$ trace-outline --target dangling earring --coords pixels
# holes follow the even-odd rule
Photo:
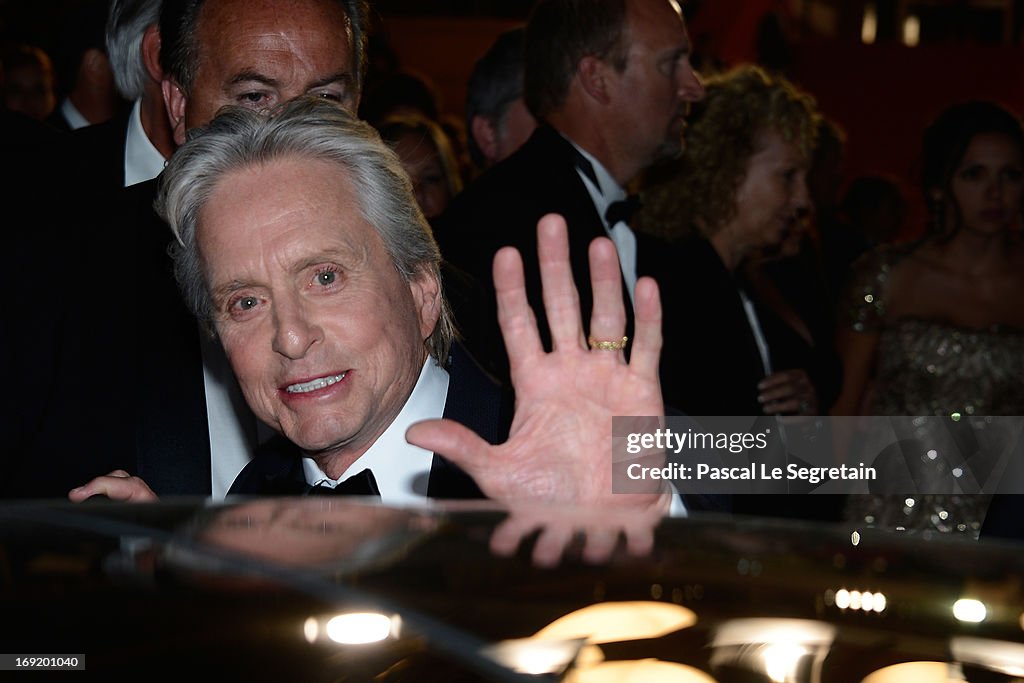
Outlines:
[[[938,188],[933,188],[929,191],[928,202],[928,210],[929,216],[928,231],[930,235],[941,236],[946,232],[946,204],[942,190]]]

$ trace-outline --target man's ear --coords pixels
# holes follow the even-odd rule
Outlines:
[[[187,97],[182,88],[172,79],[164,78],[161,83],[163,97],[171,127],[174,141],[178,146],[183,145],[186,139],[185,116],[187,105]]]
[[[589,96],[602,104],[606,104],[610,101],[609,86],[607,75],[609,65],[596,56],[587,55],[581,59],[577,67],[577,77],[583,89]]]
[[[440,318],[442,305],[441,287],[439,276],[429,269],[421,268],[418,274],[410,283],[410,289],[419,319],[421,336],[424,341],[432,334]]]
[[[497,160],[498,149],[497,132],[494,125],[487,117],[476,115],[472,118],[470,132],[486,160],[487,158],[488,163],[493,163]]]
[[[89,48],[83,53],[79,69],[79,74],[85,74],[87,79],[91,82],[102,82],[101,78],[110,79],[111,84],[113,83],[111,67],[108,56],[101,50],[97,48]]]
[[[153,81],[160,82],[163,80],[163,71],[160,61],[160,57],[161,39],[158,25],[152,24],[146,28],[142,40],[141,47],[143,62],[149,76]]]

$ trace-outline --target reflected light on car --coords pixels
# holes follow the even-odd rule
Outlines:
[[[954,657],[961,662],[979,665],[1017,679],[1024,679],[1024,644],[962,636],[953,636],[950,641],[950,650]]]
[[[575,661],[584,641],[580,639],[564,640],[539,640],[532,638],[506,640],[483,648],[481,654],[498,663],[517,672],[532,675],[561,674]]]
[[[641,681],[645,683],[717,683],[715,679],[699,669],[678,663],[651,659],[649,660],[604,662],[589,668],[572,670],[564,679],[565,683],[621,683],[625,681]]]
[[[600,603],[579,609],[559,618],[529,638],[506,640],[484,648],[482,654],[516,671],[533,675],[562,673],[574,662],[576,667],[570,680],[585,683],[592,681],[621,680],[619,665],[643,662],[616,662],[615,675],[609,674],[598,644],[657,638],[696,624],[697,617],[693,611],[680,605],[649,601],[628,601]],[[665,680],[703,681],[707,679],[680,678],[678,668],[672,668],[674,677]],[[637,680],[660,681],[664,678],[647,676],[651,672],[643,672]]]
[[[916,683],[963,683],[965,679],[959,665],[944,662],[926,661],[917,661],[913,662],[905,662],[885,667],[873,672],[863,679],[861,683],[905,683],[909,681]]]
[[[767,646],[761,652],[765,662],[765,671],[770,679],[777,683],[784,683],[791,678],[797,667],[801,658],[809,653],[808,649],[802,646],[789,643],[780,643]]]
[[[305,639],[313,644],[324,637],[336,643],[346,645],[359,645],[380,642],[397,633],[400,622],[397,616],[392,617],[384,614],[368,612],[338,614],[325,618],[310,617],[306,619],[303,628]]]
[[[984,603],[975,599],[963,598],[956,601],[953,605],[952,609],[954,617],[959,621],[971,623],[979,623],[985,620],[987,616],[987,609]]]
[[[647,601],[629,601],[601,603],[588,606],[565,615],[539,631],[533,638],[561,640],[584,638],[591,644],[597,644],[641,639],[656,638],[693,625],[696,621],[696,615],[692,610],[675,604]]]
[[[834,591],[830,589],[824,593],[825,605],[833,605],[842,610],[849,609],[881,613],[887,608],[887,597],[881,592],[860,591],[856,590],[849,591],[845,587]]]
[[[710,661],[713,673],[718,669],[738,667],[763,674],[776,683],[799,680],[798,673],[805,658],[819,660],[827,654],[835,637],[835,626],[814,620],[754,618],[732,620],[724,623],[716,630],[712,643],[713,652]]]
[[[557,676],[562,674],[573,665],[563,679],[564,683],[621,683],[625,681],[642,681],[646,683],[716,683],[715,679],[699,669],[678,663],[651,659],[619,661],[605,661],[599,647],[593,645],[582,647],[583,641],[579,639],[560,641],[527,638],[503,641],[483,649],[482,654],[517,672],[533,675],[553,674]]]

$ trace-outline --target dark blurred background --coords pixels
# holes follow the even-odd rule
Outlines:
[[[904,180],[912,208],[905,225],[920,226],[923,213],[914,182],[915,158],[922,129],[939,110],[952,102],[972,98],[996,99],[1020,114],[1024,110],[1024,0],[692,0],[683,3],[699,67],[706,73],[743,62],[757,62],[780,71],[815,95],[823,112],[840,124],[848,134],[844,174],[848,178],[867,173],[885,173]],[[458,116],[462,111],[466,79],[474,62],[500,32],[525,20],[531,3],[527,0],[376,0],[370,68],[411,70],[428,77],[438,89],[444,111]],[[61,50],[60,18],[84,3],[104,4],[102,0],[0,0],[0,42],[31,42],[56,55]]]

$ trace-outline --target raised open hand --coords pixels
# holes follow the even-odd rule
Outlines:
[[[628,364],[620,349],[626,322],[618,260],[614,244],[604,237],[593,241],[589,253],[594,304],[590,325],[590,341],[584,337],[578,297],[571,273],[566,225],[559,215],[547,215],[538,222],[538,249],[544,301],[554,349],[548,354],[542,347],[534,315],[527,301],[521,256],[515,249],[505,248],[497,253],[493,264],[499,321],[509,355],[511,376],[516,395],[516,408],[508,442],[493,447],[464,426],[442,419],[415,424],[407,433],[409,442],[444,455],[468,472],[488,497],[505,502],[529,500],[564,503],[599,503],[645,507],[668,506],[668,496],[655,481],[646,493],[612,494],[612,416],[660,416],[664,411],[657,371],[661,347],[661,306],[655,281],[641,277],[635,288],[635,335]]]

